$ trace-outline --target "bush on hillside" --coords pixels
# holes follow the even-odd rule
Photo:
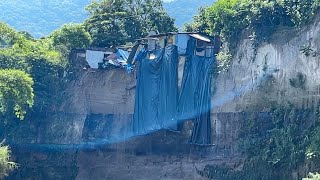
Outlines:
[[[0,177],[1,179],[8,175],[11,171],[17,168],[17,164],[14,162],[10,161],[11,152],[8,146],[6,146],[1,143],[0,146]]]

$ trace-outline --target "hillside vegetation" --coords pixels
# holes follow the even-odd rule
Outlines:
[[[62,77],[68,63],[66,58],[58,48],[54,47],[51,39],[34,40],[26,33],[19,33],[7,25],[0,22],[0,121],[0,135],[1,139],[6,139],[9,143],[12,137],[18,130],[17,126],[21,123],[32,120],[35,115],[55,106],[61,98],[61,89],[63,89],[66,79]],[[16,167],[15,163],[10,162],[10,149],[0,143],[0,178],[7,175],[10,171]]]
[[[108,0],[98,2],[93,2],[86,8],[90,15],[84,24],[87,30],[91,35],[93,39],[92,46],[99,47],[108,47],[112,45],[119,45],[129,43],[133,43],[137,39],[145,36],[152,30],[158,31],[159,33],[163,33],[177,30],[174,24],[174,19],[170,17],[163,7],[161,0],[142,0],[138,1],[126,0],[118,0],[115,2]]]
[[[194,17],[194,21],[185,25],[184,29],[187,31],[197,31],[206,33],[212,35],[217,35],[221,37],[224,43],[224,50],[218,56],[220,61],[220,65],[219,71],[228,69],[232,55],[236,52],[238,43],[244,31],[252,41],[254,46],[254,51],[263,42],[267,42],[275,31],[280,27],[285,27],[298,29],[312,21],[319,9],[320,4],[320,0],[306,0],[296,1],[288,0],[284,1],[272,0],[261,0],[257,1],[243,0],[219,0],[211,6],[199,9],[198,14]]]
[[[8,146],[4,146],[3,144],[0,144],[0,178],[2,179],[10,173],[10,172],[16,168],[17,168],[17,164],[14,162],[10,161],[11,152]]]
[[[259,0],[255,1],[247,0],[219,0],[211,6],[210,6],[199,11],[198,15],[195,16],[193,23],[187,25],[185,28],[189,30],[194,30],[208,33],[212,35],[218,35],[222,37],[224,41],[228,43],[231,49],[234,49],[239,41],[241,34],[244,30],[250,32],[250,37],[256,42],[266,41],[275,31],[279,26],[290,27],[300,27],[311,21],[314,17],[319,8],[320,4],[320,0],[303,0],[297,1],[287,0],[283,1],[273,0]]]

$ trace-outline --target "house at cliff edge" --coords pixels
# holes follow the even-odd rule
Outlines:
[[[126,123],[130,128],[129,132],[122,133],[116,136],[118,138],[125,134],[130,137],[133,136],[147,134],[161,129],[165,129],[175,131],[180,131],[185,121],[191,121],[193,125],[191,136],[189,142],[193,144],[212,144],[212,139],[210,114],[211,108],[211,103],[212,75],[210,73],[215,62],[215,56],[219,51],[222,43],[218,37],[213,37],[198,33],[191,33],[170,33],[160,34],[152,33],[148,36],[137,40],[136,44],[132,47],[122,47],[106,49],[89,49],[85,51],[85,55],[89,70],[96,69],[108,69],[113,68],[126,69],[128,73],[133,73],[136,79],[133,116],[130,122]],[[90,134],[90,128],[85,131]]]

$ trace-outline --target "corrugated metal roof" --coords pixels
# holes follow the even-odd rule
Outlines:
[[[190,36],[203,41],[210,43],[212,41],[210,39],[206,37],[199,34],[189,34]]]
[[[168,33],[164,33],[153,35],[146,36],[148,37],[146,38],[154,37],[152,38],[157,37],[161,37],[165,36],[179,34],[176,32],[169,32]]]
[[[209,36],[205,36],[200,34],[201,33],[191,32],[170,32],[166,33],[153,35],[151,35],[145,38],[157,38],[170,35],[186,34],[187,34],[197,39],[210,43],[211,42],[211,38],[210,40]],[[142,39],[144,39],[143,37]]]
[[[155,38],[155,36],[148,36],[148,37],[137,39],[138,40],[159,40],[159,38]],[[156,37],[160,37],[162,36],[158,36]]]

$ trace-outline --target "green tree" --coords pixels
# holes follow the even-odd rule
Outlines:
[[[21,36],[12,28],[6,24],[0,21],[0,48],[3,47],[9,47],[18,42],[21,41]]]
[[[34,40],[34,38],[29,32],[25,31],[22,31],[18,32],[18,33],[28,40]]]
[[[50,36],[50,38],[52,38],[54,48],[55,47],[64,46],[69,50],[77,48],[85,48],[89,46],[91,42],[91,37],[89,33],[85,30],[83,25],[81,24],[66,24],[61,28],[53,32]]]
[[[205,16],[206,16],[207,27],[206,31],[213,35],[218,35],[222,36],[225,41],[228,42],[234,42],[238,40],[240,36],[241,32],[248,24],[247,19],[243,18],[243,14],[239,13],[239,9],[238,4],[241,2],[238,0],[220,0],[213,4],[215,5],[208,7],[207,7]],[[237,44],[235,43],[230,43],[230,45]],[[231,47],[232,50],[235,47]]]
[[[170,17],[164,9],[161,0],[104,0],[100,2],[93,2],[86,8],[90,15],[88,19],[84,22],[86,27],[93,39],[92,46],[103,47],[124,44],[127,42],[134,42],[138,38],[146,36],[150,30],[154,30],[162,33],[172,31],[176,31],[177,29],[174,25],[174,19]]]
[[[15,114],[15,116],[22,120],[27,112],[27,108],[31,108],[34,102],[33,85],[33,81],[31,77],[23,71],[17,70],[0,70],[0,113],[5,117],[11,116],[11,114]]]
[[[60,104],[65,87],[68,81],[68,64],[66,56],[63,56],[56,46],[54,46],[51,38],[46,38],[38,40],[29,38],[26,33],[19,33],[5,24],[2,32],[0,27],[0,37],[6,37],[7,32],[13,33],[14,37],[18,37],[18,41],[14,41],[8,46],[0,48],[0,134],[0,138],[7,139],[10,143],[24,138],[20,136],[27,136],[18,132],[22,131],[20,126],[31,128],[27,135],[31,135],[35,130],[36,125],[38,118],[34,119],[39,114],[50,111],[55,111],[57,106]],[[28,121],[20,121],[17,119],[24,119]],[[6,29],[12,30],[7,31]]]
[[[9,47],[4,48],[0,48],[0,69],[15,69],[23,71],[29,74],[32,78],[34,82],[34,105],[32,109],[34,112],[38,112],[43,111],[54,106],[58,103],[66,83],[67,78],[63,76],[67,70],[68,65],[67,58],[67,54],[63,55],[61,51],[57,51],[58,47],[53,45],[53,42],[51,38],[47,38],[38,40],[29,40],[11,28],[14,34],[18,34],[20,40],[16,43]],[[6,119],[10,119],[7,115]],[[0,36],[2,35],[0,31]]]
[[[259,42],[267,41],[276,29],[278,26],[299,27],[307,23],[314,17],[319,8],[320,4],[320,0],[298,0],[300,1],[285,0],[217,0],[213,5],[199,11],[198,15],[194,17],[194,22],[185,27],[189,29],[195,28],[213,35],[220,35],[228,45],[229,50],[235,50],[238,42],[243,31],[247,29],[247,31],[257,47]]]
[[[11,161],[10,160],[11,152],[8,146],[4,146],[1,142],[0,147],[0,178],[2,179],[6,176],[7,176],[9,172],[16,168],[17,168],[17,164]]]

